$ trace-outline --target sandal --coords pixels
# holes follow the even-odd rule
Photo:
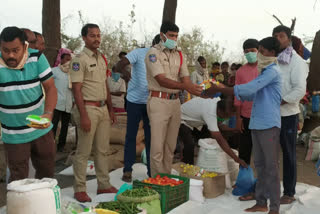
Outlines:
[[[280,204],[290,204],[296,200],[293,196],[291,197],[292,196],[283,195],[280,199]]]
[[[256,193],[252,192],[250,193],[249,193],[240,197],[239,198],[240,201],[246,201],[255,200],[255,194]]]

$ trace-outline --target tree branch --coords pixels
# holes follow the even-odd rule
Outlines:
[[[296,16],[293,20],[292,18],[292,23],[290,28],[292,33],[294,32],[294,30],[296,22]]]
[[[283,24],[279,18],[275,15],[272,15],[282,26]]]

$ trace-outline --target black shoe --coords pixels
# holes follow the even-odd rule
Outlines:
[[[122,178],[123,181],[126,182],[131,183],[132,181],[132,172],[124,172]]]

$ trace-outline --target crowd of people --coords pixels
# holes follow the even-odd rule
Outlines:
[[[0,116],[2,135],[10,173],[10,181],[28,178],[29,158],[36,171],[35,178],[53,177],[54,173],[56,149],[63,152],[71,116],[76,125],[78,137],[75,156],[73,160],[74,178],[74,198],[80,202],[90,202],[86,187],[86,173],[88,157],[93,154],[98,186],[97,193],[116,193],[117,189],[110,184],[107,153],[109,149],[109,144],[111,125],[116,122],[116,113],[127,112],[127,124],[124,153],[124,164],[122,180],[126,182],[132,182],[132,167],[136,159],[136,138],[140,121],[143,121],[147,162],[148,176],[153,176],[159,173],[170,173],[178,140],[183,146],[181,157],[184,163],[194,164],[195,147],[199,138],[213,138],[227,154],[243,167],[247,168],[251,163],[252,152],[257,173],[257,181],[255,192],[242,196],[240,200],[256,200],[256,205],[245,210],[249,212],[261,212],[279,213],[280,204],[292,203],[295,199],[296,171],[296,142],[298,122],[299,102],[306,93],[307,64],[293,48],[291,30],[285,26],[275,27],[269,36],[259,41],[250,37],[243,44],[243,51],[247,64],[213,62],[209,73],[206,59],[202,56],[198,57],[195,63],[195,70],[190,75],[184,55],[177,45],[179,34],[179,26],[170,22],[165,22],[161,25],[160,33],[154,37],[151,47],[138,48],[128,53],[120,52],[118,61],[109,73],[107,59],[99,50],[101,39],[99,26],[95,24],[85,24],[80,32],[85,45],[78,55],[67,49],[61,48],[52,69],[44,55],[45,43],[42,35],[25,28],[11,27],[4,28],[0,35]],[[53,122],[49,127],[41,128],[29,127],[25,117],[32,114],[47,118]],[[240,133],[239,156],[231,149],[224,132]],[[279,157],[280,145],[283,153],[283,197],[280,192]],[[201,84],[206,81],[211,81],[211,87],[204,89]],[[55,143],[59,120],[61,123],[60,135]],[[229,125],[223,121],[234,118],[235,125]],[[179,97],[191,95],[189,100]],[[268,210],[267,199],[271,199]]]

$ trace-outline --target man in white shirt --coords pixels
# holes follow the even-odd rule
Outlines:
[[[277,38],[280,43],[280,47],[282,50],[278,57],[279,66],[282,79],[282,102],[280,107],[281,113],[281,127],[280,142],[283,153],[283,179],[284,193],[281,199],[281,204],[290,204],[295,200],[294,196],[297,177],[296,160],[296,145],[298,121],[298,115],[300,111],[299,106],[300,101],[306,93],[306,80],[309,70],[306,63],[295,51],[291,45],[291,29],[285,26],[281,25],[273,29],[273,37]]]
[[[112,106],[114,110],[114,112],[125,112],[125,101],[124,99],[126,91],[126,84],[124,80],[120,77],[120,73],[114,72],[114,68],[113,67],[111,77],[108,78],[108,83],[112,100]]]
[[[220,100],[220,98],[209,99],[205,99],[198,97],[196,97],[185,103],[181,107],[181,125],[179,131],[179,136],[182,141],[184,145],[183,156],[183,162],[193,164],[194,150],[195,145],[192,134],[192,129],[207,125],[211,135],[211,137],[215,139],[223,150],[238,163],[244,167],[247,167],[247,164],[237,156],[235,154],[231,149],[219,130],[218,123],[218,117],[223,118],[229,118],[234,111],[232,111],[233,107],[233,102],[232,98],[228,99],[228,98]]]
[[[58,152],[63,152],[66,141],[68,130],[68,126],[70,121],[71,115],[71,111],[73,103],[72,87],[69,74],[71,57],[71,53],[67,49],[64,54],[61,55],[61,62],[58,66],[53,68],[52,70],[54,78],[56,89],[57,87],[58,97],[57,104],[55,108],[52,122],[53,124],[53,131],[55,136],[60,119],[61,121],[61,126],[59,138],[59,142],[57,148]]]

